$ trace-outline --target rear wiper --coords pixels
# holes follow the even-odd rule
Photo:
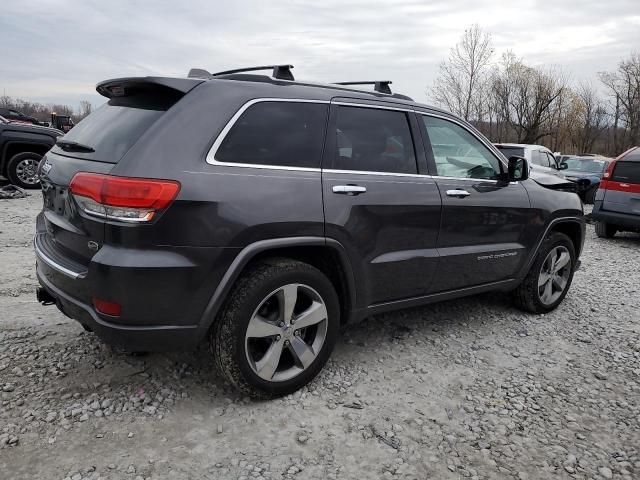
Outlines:
[[[77,142],[60,139],[56,141],[56,145],[66,151],[87,152],[87,153],[94,152],[94,148]]]

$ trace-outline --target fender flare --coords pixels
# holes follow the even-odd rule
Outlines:
[[[288,247],[296,247],[315,246],[332,248],[338,253],[347,282],[347,292],[352,313],[356,305],[356,297],[355,280],[352,267],[345,249],[338,241],[329,238],[308,236],[309,237],[295,237],[261,240],[244,247],[238,254],[225,273],[208,302],[198,324],[199,333],[201,337],[205,335],[214,321],[219,311],[236,281],[247,264],[259,254],[268,251]]]
[[[540,237],[534,248],[532,250],[527,260],[523,266],[517,278],[521,280],[526,276],[535,260],[539,249],[550,230],[555,226],[562,223],[575,223],[579,225],[582,231],[582,239],[584,242],[585,228],[585,220],[578,217],[558,217],[551,220],[547,225],[543,233]],[[582,244],[579,249],[582,250]]]

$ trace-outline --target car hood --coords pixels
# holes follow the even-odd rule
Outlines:
[[[580,171],[568,170],[563,170],[563,174],[567,177],[584,178],[594,179],[598,179],[598,180],[602,178],[602,174],[596,174],[598,173]]]
[[[559,190],[566,190],[575,191],[576,186],[575,182],[566,179],[558,176],[545,173],[531,169],[530,174],[530,178],[542,186],[550,189]]]

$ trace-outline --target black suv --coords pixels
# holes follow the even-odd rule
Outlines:
[[[547,188],[530,177],[525,158],[506,158],[472,126],[447,112],[413,102],[408,97],[391,93],[388,82],[376,82],[372,93],[343,84],[320,85],[294,81],[289,66],[275,66],[271,76],[235,71],[213,74],[193,69],[188,78],[123,78],[101,82],[96,89],[109,101],[61,138],[40,164],[44,207],[37,220],[35,243],[40,302],[51,303],[109,342],[137,351],[192,348],[205,339],[209,342],[220,371],[239,388],[258,397],[288,394],[309,382],[326,363],[342,326],[377,313],[495,290],[512,292],[517,305],[531,312],[547,312],[557,307],[568,291],[584,241],[584,223],[581,202],[576,194]]]

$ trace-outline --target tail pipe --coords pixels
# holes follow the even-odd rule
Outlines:
[[[38,287],[36,290],[37,301],[43,305],[47,306],[48,305],[52,305],[56,304],[56,298],[49,293],[46,289],[42,287]]]

